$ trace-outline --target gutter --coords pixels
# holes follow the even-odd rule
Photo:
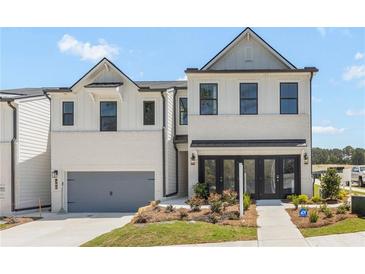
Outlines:
[[[312,81],[314,73],[313,70],[310,75],[310,134],[311,138],[310,147],[311,154],[310,159],[310,165],[311,179],[313,175],[312,164],[312,140],[313,136],[312,131]],[[313,179],[312,186],[312,197],[314,194],[314,189],[315,179]]]
[[[166,170],[165,147],[165,130],[166,122],[165,99],[164,94],[163,96],[164,91],[161,91],[162,102],[163,106],[163,116],[162,135],[162,166],[163,172],[162,170],[163,184],[163,196],[166,197]]]
[[[11,141],[11,210],[13,211],[17,210],[15,208],[15,145],[17,133],[17,110],[15,106],[13,105],[12,105],[11,101],[8,101],[7,103],[13,110],[13,137]]]
[[[165,197],[168,197],[173,196],[177,194],[179,190],[178,173],[178,150],[176,144],[174,140],[175,157],[175,173],[176,191],[172,193],[165,195]],[[177,139],[176,138],[176,101],[177,89],[178,88],[174,87],[173,104],[173,108],[174,116],[173,114],[174,126],[174,135],[173,140]]]

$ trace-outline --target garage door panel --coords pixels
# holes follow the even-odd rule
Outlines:
[[[145,206],[149,201],[154,200],[154,172],[68,172],[68,212],[129,212],[137,210],[140,206]]]

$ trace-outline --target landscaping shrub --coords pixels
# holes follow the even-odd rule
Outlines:
[[[309,219],[311,223],[316,223],[319,217],[318,212],[315,210],[311,211],[310,210]]]
[[[222,211],[223,203],[222,199],[222,195],[215,193],[211,193],[208,198],[208,202],[210,206],[212,212],[216,213],[220,213]]]
[[[197,196],[193,196],[193,197],[185,202],[185,203],[189,205],[192,211],[200,211],[201,206],[204,204],[204,199],[200,198]]]
[[[155,201],[151,201],[150,204],[152,207],[156,207],[160,204],[160,200],[153,200]]]
[[[294,198],[297,196],[294,194],[289,194],[291,195],[287,195],[287,199],[292,202],[293,201],[293,197]]]
[[[297,210],[299,205],[299,199],[296,195],[294,198],[293,196],[292,202],[295,207],[295,210]]]
[[[350,211],[351,207],[349,203],[347,202],[345,202],[344,205],[346,209],[346,211]]]
[[[231,220],[239,220],[240,216],[240,213],[237,211],[232,211],[234,212],[230,212],[228,215],[228,219]]]
[[[306,204],[308,201],[308,196],[304,194],[302,194],[297,197],[299,201],[300,204]]]
[[[216,224],[219,220],[218,216],[214,214],[210,214],[208,217],[208,221],[213,224]]]
[[[196,196],[202,199],[207,200],[209,196],[209,188],[208,184],[204,183],[199,183],[198,181],[198,183],[194,185],[194,192]]]
[[[313,196],[311,200],[312,200],[313,203],[317,203],[321,202],[321,198],[318,196]]]
[[[331,168],[328,168],[326,172],[321,178],[321,185],[322,195],[324,199],[335,199],[338,197],[340,190],[340,185],[341,179],[339,175],[337,173],[335,169]]]
[[[338,206],[336,212],[338,214],[345,214],[347,210],[347,209],[346,205],[342,204],[343,205]]]
[[[330,218],[333,217],[333,213],[331,209],[327,207],[325,208],[324,208],[322,212],[325,214],[326,218]]]
[[[222,197],[223,201],[229,204],[229,205],[233,205],[237,204],[237,199],[238,195],[237,192],[234,191],[230,189],[226,190],[224,190],[223,193]]]
[[[174,209],[173,205],[169,204],[171,205],[168,205],[165,209],[165,213],[170,213],[175,211],[175,207]]]
[[[146,223],[148,222],[148,218],[145,214],[141,213],[138,213],[135,218],[134,221],[134,223]]]
[[[337,199],[342,200],[344,200],[345,199],[347,195],[347,191],[343,190],[340,190],[338,196],[337,194]]]
[[[181,220],[182,220],[188,217],[188,213],[186,209],[180,209],[179,212],[179,216]]]
[[[251,204],[251,198],[250,194],[246,193],[245,193],[243,197],[243,204],[244,210],[248,210],[248,209]]]
[[[324,204],[320,205],[319,210],[321,212],[325,212],[323,211],[327,210],[328,207],[326,203],[322,203]]]

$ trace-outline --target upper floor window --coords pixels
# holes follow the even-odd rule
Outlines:
[[[258,112],[258,100],[257,96],[258,92],[258,84],[256,83],[241,83],[240,86],[240,114],[250,115],[251,114],[257,114]]]
[[[104,101],[100,102],[100,131],[117,131],[117,102],[113,101]]]
[[[70,101],[64,101],[62,107],[63,111],[63,115],[62,124],[64,126],[73,126],[74,124],[74,102]]]
[[[204,83],[200,84],[200,114],[203,115],[217,115],[218,113],[218,84],[214,83],[215,84],[209,84]]]
[[[155,125],[155,101],[144,101],[143,104],[143,124],[146,125]]]
[[[283,114],[298,114],[298,83],[280,83],[280,113]]]
[[[179,119],[180,125],[187,125],[188,123],[188,103],[187,98],[184,97],[179,99]]]

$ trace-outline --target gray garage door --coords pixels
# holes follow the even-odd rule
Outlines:
[[[68,196],[68,212],[131,212],[136,211],[140,206],[145,206],[149,201],[154,200],[154,172],[68,172],[68,184],[67,188]]]

